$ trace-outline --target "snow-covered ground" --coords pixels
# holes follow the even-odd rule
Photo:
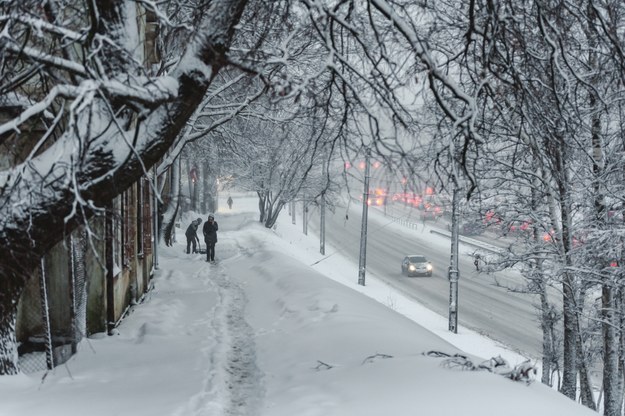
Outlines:
[[[430,312],[369,275],[365,287],[357,285],[357,267],[326,246],[327,257],[320,256],[317,236],[303,235],[300,224],[294,225],[285,211],[275,230],[266,230],[257,221],[257,203],[254,197],[233,193],[233,210],[223,209],[215,214],[220,227],[215,266],[205,262],[201,254],[183,254],[185,222],[178,231],[178,242],[172,247],[159,247],[159,266],[154,279],[154,287],[144,303],[134,308],[113,337],[99,334],[79,344],[79,353],[67,363],[48,373],[0,377],[0,416],[43,415],[137,416],[238,415],[287,416],[326,415],[417,415],[436,416],[597,415],[538,382],[517,382],[485,370],[471,372],[449,362],[444,355],[465,354],[477,365],[499,355],[515,366],[525,359],[461,327],[458,334],[447,332],[447,319]]]

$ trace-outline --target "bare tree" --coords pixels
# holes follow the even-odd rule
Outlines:
[[[619,395],[620,384],[616,360],[619,342],[615,322],[614,274],[606,266],[609,240],[613,246],[620,229],[606,225],[606,195],[622,201],[622,187],[608,177],[619,165],[610,166],[605,159],[606,149],[611,148],[622,121],[616,111],[623,96],[621,42],[614,35],[622,22],[623,4],[615,2],[534,2],[522,5],[512,2],[503,1],[474,5],[469,36],[480,44],[471,61],[492,77],[486,86],[483,103],[491,114],[484,113],[482,137],[491,139],[488,174],[490,182],[480,182],[486,187],[496,184],[512,191],[507,205],[498,207],[505,221],[530,220],[535,233],[546,233],[547,245],[534,238],[532,244],[514,248],[525,249],[523,254],[512,252],[502,264],[526,263],[530,272],[540,271],[541,276],[559,281],[562,289],[563,343],[563,370],[561,392],[575,399],[579,375],[582,402],[586,405],[595,408],[589,377],[589,356],[596,341],[591,335],[593,328],[594,303],[587,300],[595,295],[601,281],[604,304],[601,319],[604,323],[603,358],[611,361],[604,364],[604,388],[614,389],[606,394],[604,405],[606,414],[616,414],[614,397]],[[550,317],[548,303],[543,303],[544,325]],[[589,322],[588,330],[584,328],[584,320]]]
[[[600,169],[602,157],[589,157],[590,142],[609,149],[623,118],[611,105],[621,103],[623,86],[622,4],[615,2],[548,2],[517,3],[511,0],[448,2],[367,0],[310,1],[195,0],[190,2],[76,1],[74,7],[57,8],[52,0],[41,10],[38,2],[13,0],[0,4],[3,43],[0,49],[0,145],[10,150],[0,164],[0,244],[8,249],[0,260],[0,374],[16,373],[14,327],[17,299],[41,256],[77,225],[102,212],[111,200],[161,160],[159,172],[163,172],[188,144],[206,139],[256,163],[249,176],[257,182],[265,225],[271,226],[284,205],[305,185],[323,193],[329,174],[318,170],[318,161],[350,149],[370,148],[393,165],[414,173],[422,160],[416,153],[429,144],[426,137],[415,147],[413,137],[428,130],[441,181],[453,166],[471,194],[476,188],[484,151],[499,165],[482,185],[512,184],[519,201],[530,196],[535,230],[529,264],[542,285],[558,280],[563,293],[563,393],[574,398],[580,358],[580,318],[586,293],[598,287],[585,284],[588,276],[600,276],[607,293],[603,311],[613,310],[621,290],[617,274],[593,266],[580,272],[575,239],[581,226],[577,216],[584,201],[576,188],[592,189],[597,215],[603,215],[602,194],[623,202],[609,163]],[[147,38],[152,48],[145,52],[140,41],[137,14],[146,12],[157,31]],[[540,252],[538,235],[553,228],[550,253]],[[623,336],[617,331],[606,334],[606,348]],[[287,107],[291,116],[289,125],[278,122]],[[553,316],[545,297],[543,317]],[[261,134],[251,136],[245,126],[255,126]],[[146,65],[146,57],[157,51],[161,55]],[[610,187],[592,187],[598,177]],[[614,363],[611,359],[609,382],[614,383]],[[622,342],[615,355],[623,362]],[[615,322],[618,316],[605,314],[606,321]],[[358,131],[364,121],[370,128]],[[617,391],[609,392],[611,404]],[[601,78],[592,69],[603,70]]]

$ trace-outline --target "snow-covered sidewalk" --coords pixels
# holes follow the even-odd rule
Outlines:
[[[428,324],[438,328],[444,320],[409,302],[371,277],[366,288],[355,286],[356,267],[336,254],[319,264],[318,241],[312,236],[304,236],[285,213],[276,230],[267,230],[257,223],[256,200],[237,195],[232,209],[216,213],[220,229],[216,251],[217,265],[206,263],[202,255],[183,254],[183,234],[176,245],[160,249],[154,289],[143,304],[136,306],[119,327],[116,336],[96,336],[79,344],[79,354],[44,377],[43,373],[0,378],[0,416],[43,415],[139,416],[234,415],[290,416],[321,415],[460,415],[596,415],[539,383],[514,382],[487,371],[468,371],[444,364],[445,358],[424,354],[432,350],[452,355],[462,352],[454,344],[473,348],[472,362],[479,364],[499,348],[467,331],[441,338]],[[350,274],[343,283],[339,276]]]

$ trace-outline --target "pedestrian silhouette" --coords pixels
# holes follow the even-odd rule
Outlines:
[[[199,239],[197,235],[197,231],[199,226],[202,221],[201,218],[199,218],[191,222],[191,223],[186,230],[185,235],[187,240],[187,244],[186,253],[188,254],[193,253],[197,253],[197,243],[199,243]],[[192,246],[192,251],[190,250]]]
[[[216,221],[215,222],[214,217],[212,214],[208,216],[208,221],[204,223],[203,230],[204,239],[207,246],[207,261],[214,263],[215,261],[215,245],[217,242],[217,237],[218,225]]]
[[[477,272],[478,270],[479,272],[479,264],[480,256],[478,255],[476,255],[474,259],[474,264]]]

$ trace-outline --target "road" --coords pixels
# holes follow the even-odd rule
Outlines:
[[[429,232],[434,227],[430,222],[414,229],[401,226],[382,213],[379,208],[370,208],[369,215],[366,260],[366,274],[375,276],[444,317],[448,317],[449,291],[448,270],[451,244],[449,238]],[[537,299],[531,295],[516,293],[494,284],[494,277],[512,284],[521,282],[521,278],[513,272],[489,276],[476,272],[472,259],[466,251],[474,251],[475,247],[467,248],[461,243],[459,261],[460,272],[458,312],[459,324],[487,336],[528,357],[541,358],[542,338],[535,307]],[[326,209],[326,243],[330,246],[358,264],[361,227],[361,205],[352,202],[351,208],[339,207],[334,214]],[[433,277],[406,277],[401,274],[400,264],[403,257],[408,254],[425,254],[434,265]],[[311,207],[309,211],[309,226],[316,231],[319,223],[318,209]]]

